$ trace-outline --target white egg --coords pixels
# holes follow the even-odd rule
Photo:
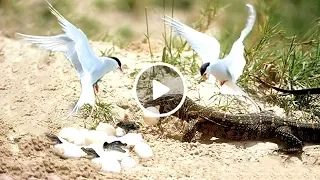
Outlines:
[[[104,151],[103,148],[103,143],[99,142],[100,143],[93,143],[89,145],[83,146],[85,148],[91,148],[95,150],[97,152]]]
[[[119,139],[122,143],[126,143],[128,146],[132,146],[135,145],[140,142],[143,142],[143,138],[141,134],[133,133],[129,133],[125,135],[119,138]]]
[[[153,153],[151,147],[147,144],[143,142],[141,142],[137,143],[134,147],[134,150],[138,157],[145,159],[147,158],[151,158],[153,155]]]
[[[63,158],[78,158],[82,157],[86,155],[86,153],[82,151],[80,147],[76,145],[66,142],[67,143],[63,143],[55,145],[54,144],[53,151],[54,153]]]
[[[114,158],[107,158],[102,157],[98,158],[92,159],[92,162],[96,164],[97,166],[98,164],[98,169],[102,171],[103,172],[113,172],[120,173],[121,171],[121,166],[119,162],[119,161]]]
[[[143,118],[144,122],[148,125],[155,125],[159,122],[160,118],[161,117],[155,117],[151,114],[149,113],[151,112],[156,114],[160,114],[159,110],[155,107],[148,107],[143,113]]]
[[[125,135],[126,134],[125,130],[120,127],[117,127],[116,130],[116,135],[117,137],[121,137]]]
[[[106,137],[106,138],[104,142],[112,143],[112,142],[116,141],[120,141],[120,138],[115,136],[110,136]]]
[[[86,133],[85,141],[85,145],[93,144],[94,143],[105,142],[108,137],[108,134],[105,132],[101,131],[91,130],[92,131],[88,131],[87,135]]]
[[[131,157],[127,157],[121,160],[121,167],[124,169],[129,169],[135,167],[138,163]]]
[[[85,142],[88,132],[89,132],[88,129],[81,129],[77,131],[77,135],[75,135],[75,137],[73,139],[73,143],[80,146],[85,145],[86,145],[86,140]]]
[[[118,160],[121,160],[125,158],[130,156],[129,150],[127,149],[123,149],[127,152],[124,153],[119,151],[114,150],[110,150],[106,151],[102,154],[99,154],[99,156],[100,156],[107,159],[112,158],[114,158]]]
[[[67,140],[68,141],[72,143],[74,142],[78,134],[78,129],[77,129],[73,127],[65,127],[67,128],[62,128],[58,134],[58,136],[62,138]]]
[[[111,136],[111,135],[114,136],[116,135],[116,130],[111,124],[105,123],[100,122],[96,128],[96,131],[103,131],[107,133],[107,134]]]

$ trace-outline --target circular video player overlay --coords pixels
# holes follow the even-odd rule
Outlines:
[[[185,80],[180,71],[175,67],[169,64],[165,63],[157,62],[158,63],[153,63],[148,66],[140,71],[135,80],[134,84],[135,98],[138,105],[143,111],[154,117],[163,117],[168,116],[174,113],[181,107],[185,100],[186,96],[186,92],[187,88]],[[177,106],[172,108],[169,112],[163,113],[158,114],[148,110],[143,106],[147,101],[154,100],[168,94],[181,94],[183,95],[180,102]]]

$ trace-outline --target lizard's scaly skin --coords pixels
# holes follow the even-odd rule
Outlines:
[[[272,140],[276,142],[280,141],[285,146],[279,151],[292,152],[301,152],[303,147],[303,142],[309,142],[320,143],[320,127],[319,123],[304,123],[282,118],[269,112],[265,112],[245,114],[240,114],[234,115],[220,112],[211,107],[205,107],[197,104],[187,96],[185,101],[181,108],[175,113],[172,115],[188,122],[190,127],[187,133],[184,135],[183,140],[189,142],[193,139],[196,132],[201,130],[202,132],[209,131],[214,137],[232,140]],[[161,97],[155,100],[151,100],[146,103],[145,106],[160,106],[160,113],[169,112],[177,106],[182,98],[182,94],[170,94]]]

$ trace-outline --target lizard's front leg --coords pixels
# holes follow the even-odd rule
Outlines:
[[[303,142],[295,136],[292,132],[291,128],[287,126],[281,126],[275,129],[276,136],[284,143],[284,148],[281,148],[278,150],[286,153],[295,153],[302,152],[303,144]]]
[[[195,135],[198,130],[198,129],[202,123],[203,123],[205,122],[201,120],[203,119],[195,118],[197,119],[189,119],[188,124],[188,128],[187,133],[186,131],[183,137],[182,136],[182,141],[184,142],[188,142],[190,143],[195,137]]]

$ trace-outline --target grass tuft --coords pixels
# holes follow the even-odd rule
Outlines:
[[[99,99],[97,103],[96,101],[95,107],[92,118],[92,122],[90,122],[89,128],[91,129],[95,129],[98,125],[100,122],[107,123],[115,125],[116,124],[116,120],[118,116],[118,114],[117,113],[113,111],[113,105],[110,103],[108,103],[100,102]],[[87,119],[90,115],[91,111],[91,106],[87,104],[86,103],[83,107],[81,118]],[[84,125],[87,126],[87,124]]]

